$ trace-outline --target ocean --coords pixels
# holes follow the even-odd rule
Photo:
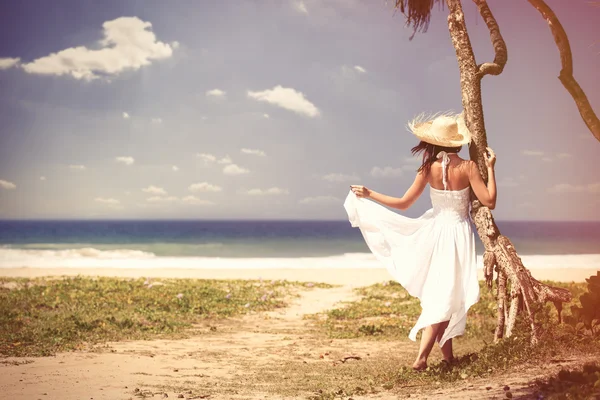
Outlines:
[[[0,221],[0,268],[30,267],[43,268],[65,267],[86,268],[102,267],[117,268],[382,268],[369,252],[359,230],[351,227],[348,221],[186,221],[97,220],[77,221]],[[551,222],[499,221],[498,225],[502,233],[510,238],[527,266],[531,268],[581,268],[600,269],[600,222]],[[483,246],[477,237],[478,255],[482,254]]]

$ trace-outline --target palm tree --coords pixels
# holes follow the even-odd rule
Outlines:
[[[544,0],[528,0],[531,5],[539,11],[548,24],[559,52],[562,66],[559,76],[559,80],[572,96],[585,123],[596,139],[600,141],[600,121],[594,112],[585,94],[573,76],[573,66],[572,53],[567,35],[559,20],[550,7],[546,4]],[[589,2],[591,5],[600,6],[600,1]]]
[[[473,141],[469,149],[470,158],[475,161],[483,177],[487,182],[487,171],[484,158],[487,142],[481,94],[481,81],[485,75],[501,75],[507,60],[507,48],[497,23],[488,5],[486,0],[473,0],[488,28],[495,53],[494,61],[477,64],[467,30],[461,0],[395,0],[395,7],[405,14],[407,25],[414,27],[414,32],[427,30],[433,7],[437,4],[446,4],[449,10],[448,27],[459,65],[463,109],[467,125],[471,132]],[[510,239],[500,233],[490,210],[480,204],[478,200],[473,200],[471,215],[485,249],[483,257],[485,278],[488,288],[492,288],[494,269],[497,273],[497,298],[498,304],[495,340],[511,336],[519,310],[524,308],[527,312],[532,332],[531,339],[534,344],[539,341],[538,326],[535,320],[535,306],[552,300],[558,310],[559,322],[563,303],[571,300],[572,294],[567,290],[546,285],[536,280],[524,265]],[[573,97],[585,122],[594,136],[600,141],[600,124],[584,94],[572,75],[572,59],[566,34],[552,10],[541,0],[528,0],[548,21],[561,55],[563,66],[560,78]]]

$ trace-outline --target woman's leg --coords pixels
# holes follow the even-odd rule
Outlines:
[[[419,370],[427,368],[427,359],[432,349],[438,335],[440,326],[442,324],[438,323],[426,327],[423,331],[421,339],[419,352],[416,360],[413,365],[413,369]]]
[[[454,360],[452,344],[452,339],[448,339],[441,348],[441,350],[443,357],[444,361],[451,362]]]
[[[444,360],[449,362],[453,360],[452,339],[448,339],[441,348],[442,355]],[[437,335],[436,340],[439,343],[450,321],[446,321],[441,323],[440,322],[440,327]]]

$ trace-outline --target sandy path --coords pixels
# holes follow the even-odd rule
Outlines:
[[[261,277],[266,280],[274,280],[284,279],[293,281],[329,283],[338,285],[356,285],[365,286],[391,279],[389,273],[383,268],[307,268],[303,269],[287,268],[246,268],[200,269],[168,268],[146,269],[110,268],[0,268],[0,276],[7,277],[25,277],[29,278],[55,276],[102,276],[136,278],[144,277],[167,278],[233,279],[257,279]],[[572,281],[583,282],[597,270],[590,268],[567,268],[569,263],[565,261],[565,268],[552,268],[542,269],[530,268],[531,273],[536,279],[568,282]],[[483,271],[478,268],[478,279],[483,280]]]
[[[110,343],[106,348],[89,352],[60,353],[56,357],[17,359],[6,359],[0,367],[0,392],[3,398],[12,399],[103,400],[140,398],[151,393],[161,399],[165,392],[169,398],[199,398],[203,395],[211,395],[210,399],[253,398],[265,398],[259,393],[248,393],[247,387],[251,384],[252,375],[251,370],[263,366],[274,365],[277,361],[292,358],[318,359],[319,354],[332,349],[331,341],[316,340],[309,335],[303,336],[307,331],[309,323],[302,318],[306,315],[332,308],[341,301],[347,301],[356,298],[350,285],[330,289],[314,289],[301,293],[301,297],[293,299],[290,307],[274,312],[250,315],[237,320],[214,323],[212,331],[208,325],[197,327],[199,333],[190,339],[176,340],[137,341]],[[340,351],[344,351],[344,340],[334,346]],[[12,362],[25,364],[13,366]],[[175,392],[171,387],[180,389]]]
[[[347,355],[357,354],[364,358],[353,366],[369,369],[369,359],[402,365],[409,363],[416,350],[416,344],[406,341],[393,342],[361,340],[330,340],[311,333],[311,321],[302,317],[339,306],[341,302],[357,299],[350,285],[328,289],[314,289],[301,292],[299,298],[293,298],[287,308],[267,313],[251,314],[239,319],[222,321],[198,326],[193,337],[181,340],[134,341],[111,343],[99,349],[59,354],[55,357],[0,360],[0,399],[113,400],[147,398],[224,399],[278,399],[283,398],[271,394],[269,379],[258,379],[266,373],[286,380],[284,366],[291,362],[307,364],[307,368],[335,368],[331,362]],[[560,364],[554,364],[518,371],[488,379],[459,382],[454,387],[408,388],[401,388],[363,396],[352,396],[353,400],[372,399],[400,399],[410,393],[410,399],[505,399],[503,387],[509,385],[515,398],[532,398],[528,384],[532,379],[555,372],[561,367],[579,364],[587,360],[568,360]],[[302,376],[294,376],[288,381],[293,387]],[[352,373],[358,370],[344,369],[336,374]]]

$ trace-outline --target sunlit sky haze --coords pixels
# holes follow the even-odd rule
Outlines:
[[[409,40],[412,31],[385,1],[340,0],[266,1],[62,1],[58,3],[27,0],[2,4],[0,16],[0,219],[346,219],[342,204],[351,183],[365,185],[383,193],[400,196],[412,182],[417,164],[408,151],[417,142],[405,128],[407,121],[421,112],[460,111],[461,101],[457,62],[447,29],[445,9],[434,10],[429,30]],[[574,103],[558,79],[560,59],[547,24],[527,1],[488,1],[508,46],[509,59],[503,75],[484,78],[483,93],[488,140],[497,153],[498,201],[495,215],[498,220],[600,220],[600,179],[598,175],[599,145],[584,126]],[[548,0],[568,32],[573,52],[575,75],[596,111],[600,113],[600,9],[583,0]],[[472,2],[463,2],[471,39],[479,62],[493,60],[493,50],[486,27]],[[427,193],[405,214],[416,217],[431,206]]]

